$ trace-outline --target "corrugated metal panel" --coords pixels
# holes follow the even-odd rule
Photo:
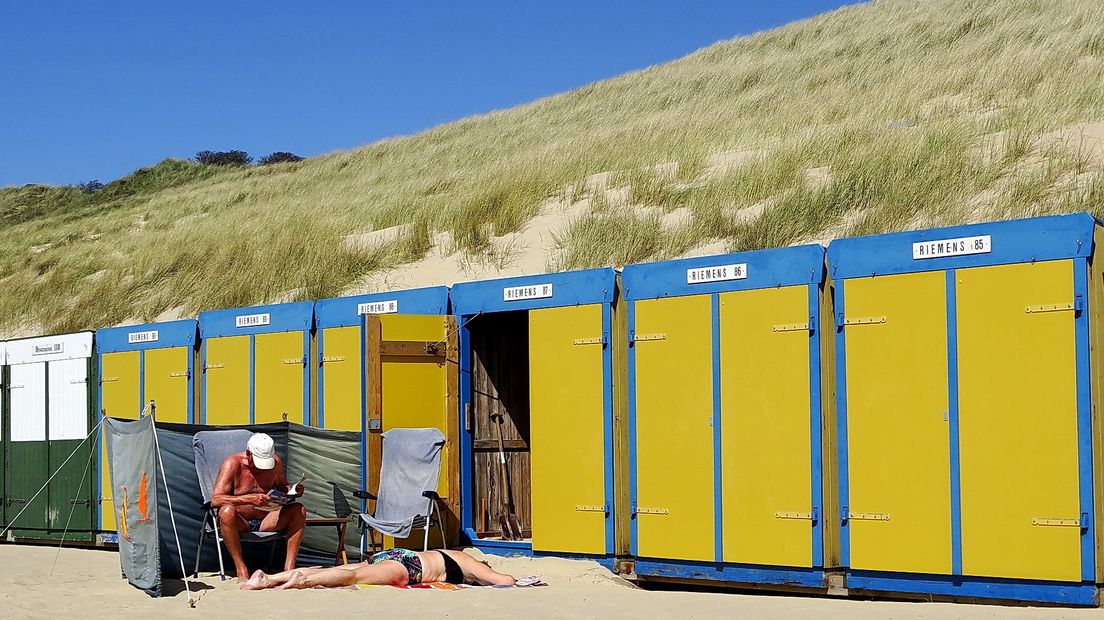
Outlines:
[[[88,426],[89,413],[88,408],[88,362],[82,358],[49,363],[49,440],[83,440],[89,431]]]

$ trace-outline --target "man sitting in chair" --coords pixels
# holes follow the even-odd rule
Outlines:
[[[247,581],[250,572],[243,560],[240,533],[245,531],[260,532],[285,531],[287,540],[285,570],[294,569],[305,526],[305,507],[298,502],[279,507],[272,504],[268,492],[274,488],[291,494],[292,490],[286,479],[283,464],[275,453],[273,439],[266,434],[255,432],[248,441],[246,451],[227,457],[222,464],[212,491],[211,505],[218,509],[221,536],[233,560],[238,581]],[[300,496],[303,492],[303,484],[298,484],[293,494]]]

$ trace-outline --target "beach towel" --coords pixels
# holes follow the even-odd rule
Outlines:
[[[439,478],[441,452],[446,438],[437,428],[395,428],[382,434],[383,444],[379,489],[376,510],[373,515],[361,514],[360,517],[366,525],[388,536],[401,539],[409,537],[415,517],[428,515],[431,500],[421,494],[426,491],[437,491]]]
[[[151,415],[136,421],[127,421],[105,418],[103,424],[116,520],[118,527],[119,558],[123,574],[131,584],[154,596],[161,596],[160,538],[158,531],[158,475],[153,420]]]
[[[360,584],[350,587],[359,590],[383,587],[417,590],[436,590],[455,591],[466,590],[475,588],[508,589],[542,587],[549,586],[540,577],[534,576],[517,578],[514,586],[480,586],[468,584],[455,584],[444,582],[421,583],[403,586],[388,586]]]

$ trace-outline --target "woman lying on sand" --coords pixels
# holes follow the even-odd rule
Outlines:
[[[329,568],[315,568],[297,569],[270,575],[258,570],[240,588],[244,590],[277,589],[302,589],[318,587],[339,587],[359,584],[404,586],[422,583],[445,582],[455,584],[467,583],[477,585],[513,586],[516,582],[512,576],[496,572],[488,566],[463,552],[443,549],[420,552],[404,549],[392,549],[374,555],[366,562]]]

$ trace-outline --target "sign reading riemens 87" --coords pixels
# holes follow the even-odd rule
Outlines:
[[[992,250],[991,235],[977,236],[956,238],[913,243],[913,260],[990,253]]]

